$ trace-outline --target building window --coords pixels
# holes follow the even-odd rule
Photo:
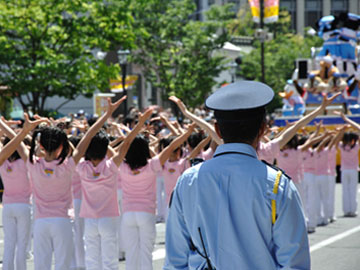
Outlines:
[[[288,11],[291,17],[291,28],[294,30],[296,30],[296,0],[281,0],[280,3],[280,9],[284,9]]]
[[[349,9],[349,0],[332,0],[331,3],[331,15],[335,15],[334,16],[338,15],[342,12],[347,12]]]
[[[305,27],[310,26],[314,28],[316,28],[317,21],[322,17],[322,9],[323,1],[321,0],[308,0],[306,1],[305,2]]]

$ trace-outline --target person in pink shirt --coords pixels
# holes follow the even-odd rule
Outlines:
[[[302,194],[303,192],[302,187],[300,184],[302,180],[301,177],[301,165],[300,167],[302,157],[301,152],[298,148],[298,135],[295,135],[286,145],[280,152],[280,154],[277,158],[277,163],[278,167],[285,171],[291,178],[299,192],[300,196],[303,197]]]
[[[179,147],[173,151],[168,159],[163,166],[162,175],[164,178],[165,189],[167,210],[166,208],[165,218],[167,218],[168,207],[170,200],[171,194],[176,184],[178,178],[186,169],[190,167],[189,159],[191,159],[197,152],[191,153],[188,157],[182,158],[182,151],[181,147]],[[181,140],[185,141],[192,132],[196,124],[192,124],[187,131],[187,132],[181,135]],[[164,142],[164,147],[170,145],[172,141],[176,139],[175,137],[169,137]]]
[[[155,224],[156,218],[155,214],[156,206],[156,175],[160,171],[175,149],[176,149],[184,142],[184,137],[190,134],[183,134],[174,140],[157,155],[152,158],[150,156],[149,144],[146,138],[141,135],[136,136],[126,154],[124,161],[120,166],[120,173],[122,181],[123,197],[123,209],[121,237],[124,241],[126,260],[126,270],[141,269],[152,269],[152,253],[154,246],[156,231]]]
[[[359,138],[357,134],[350,132],[344,134],[341,144],[340,142],[341,162],[341,179],[343,191],[343,208],[344,216],[349,217],[357,217],[357,200],[358,172],[359,160],[358,156],[359,152]],[[353,121],[347,117],[342,113],[340,113],[342,119],[353,127],[358,131],[360,131],[360,125]]]
[[[115,103],[111,103],[109,98],[107,111],[95,122],[85,134],[74,151],[73,157],[74,161],[77,165],[76,169],[80,176],[81,181],[82,199],[79,216],[85,219],[85,264],[87,270],[107,269],[111,270],[118,269],[118,252],[117,233],[119,210],[117,197],[118,177],[118,169],[131,142],[147,118],[151,115],[151,111],[147,111],[144,115],[139,118],[139,122],[122,143],[117,151],[110,159],[106,157],[109,144],[109,139],[106,133],[101,128],[114,111],[123,101],[127,97],[123,97]]]
[[[302,162],[304,173],[302,185],[304,194],[303,201],[306,216],[307,220],[308,233],[312,233],[315,232],[315,228],[317,225],[318,215],[317,211],[314,211],[318,202],[319,195],[316,183],[316,156],[315,149],[319,142],[325,138],[327,134],[319,135],[318,134],[320,130],[321,124],[317,126],[316,132],[310,135],[306,141],[305,145],[310,147],[303,147],[302,156]]]
[[[3,269],[17,269],[22,270],[26,269],[26,250],[29,239],[31,226],[30,211],[30,204],[31,188],[27,173],[25,161],[26,161],[26,146],[21,142],[21,146],[6,160],[0,164],[0,172],[4,186],[2,218],[4,234],[4,251],[2,265],[3,263]],[[0,123],[0,129],[11,138],[15,137],[15,133],[7,124],[11,124],[11,122],[7,122],[3,119]],[[5,146],[10,140],[7,136],[4,141]]]
[[[296,134],[300,129],[304,127],[324,111],[340,93],[337,93],[330,97],[324,96],[322,103],[320,106],[310,113],[301,118],[290,126],[285,130],[279,134],[279,136],[266,143],[260,142],[257,150],[259,158],[271,164],[273,164],[274,159],[277,159],[280,153],[280,149],[282,149]]]
[[[316,166],[315,175],[315,182],[316,186],[315,187],[317,194],[313,199],[315,202],[313,205],[314,209],[314,213],[316,213],[317,217],[317,225],[326,225],[329,223],[330,213],[330,209],[328,201],[330,191],[329,190],[329,179],[328,154],[329,150],[328,146],[330,141],[332,138],[330,134],[326,133],[327,137],[317,146],[314,152],[315,156],[315,162]]]
[[[357,199],[356,192],[357,194],[358,172],[358,163],[359,165],[358,156],[359,148],[358,135],[354,133],[350,132],[346,132],[343,137],[341,144],[340,142],[341,162],[341,178],[343,193],[343,208],[344,216],[349,217],[353,217],[357,215]]]
[[[330,142],[328,148],[328,170],[329,176],[328,174],[329,182],[329,196],[328,200],[329,208],[329,216],[330,222],[332,222],[336,221],[335,212],[335,199],[336,177],[336,158],[338,147],[338,145],[340,141],[343,136],[346,126],[343,126],[337,133]]]
[[[65,132],[57,127],[42,127],[34,131],[30,152],[28,156],[26,164],[32,187],[35,203],[34,242],[34,261],[35,269],[43,270],[47,270],[51,269],[52,254],[55,254],[55,269],[70,269],[73,253],[73,247],[72,226],[68,214],[71,203],[71,176],[75,168],[75,164],[72,158],[68,158],[69,150],[69,144]],[[19,146],[21,142],[30,131],[40,123],[49,120],[41,118],[34,121],[30,121],[27,114],[24,114],[25,120],[23,128],[3,149],[0,154],[0,164]],[[37,140],[45,153],[45,158],[33,157]]]

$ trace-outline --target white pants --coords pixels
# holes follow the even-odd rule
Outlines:
[[[118,252],[117,235],[118,217],[105,217],[103,218],[93,219],[89,218],[85,218],[85,244],[86,250],[85,254],[86,270],[118,270]]]
[[[27,253],[30,253],[32,250],[33,231],[34,227],[34,221],[35,211],[34,198],[32,195],[31,197],[30,204],[31,202],[30,209],[30,229],[29,238],[27,246]]]
[[[119,258],[122,257],[123,257],[124,248],[123,241],[121,238],[121,234],[122,210],[122,191],[123,190],[119,189],[117,191],[118,202],[120,213],[120,218],[119,216],[118,221],[117,232],[118,242]]]
[[[75,199],[73,200],[74,212],[74,239],[75,257],[76,267],[81,268],[85,268],[85,258],[84,239],[84,229],[85,227],[83,218],[79,217],[79,215],[81,204],[81,199]]]
[[[311,203],[313,203],[312,197],[314,196],[315,176],[313,173],[309,173],[305,172],[304,174],[303,187],[303,203],[305,215],[308,221],[309,217],[309,213],[311,207],[312,208],[313,207]]]
[[[357,207],[357,190],[358,178],[358,174],[357,170],[342,170],[341,174],[341,178],[343,193],[343,210],[344,214],[351,213],[356,213]]]
[[[52,255],[54,252],[55,262],[55,270],[65,270],[70,268],[73,256],[73,242],[72,225],[69,218],[57,217],[50,218],[40,218],[35,220],[34,225],[34,265],[36,270],[51,270]]]
[[[154,247],[156,235],[155,219],[155,215],[149,213],[141,212],[124,212],[122,220],[122,237],[124,241],[126,258],[126,270],[152,270],[152,254]]]
[[[320,223],[328,222],[328,221],[331,217],[329,202],[329,179],[328,175],[319,175],[315,177],[317,178],[316,182],[318,186],[319,202],[318,209],[318,213],[320,216],[320,222],[318,221]]]
[[[167,205],[166,201],[166,197],[164,185],[164,179],[162,175],[157,175],[156,181],[157,193],[157,216],[161,218],[164,218],[165,216],[165,212]]]
[[[302,204],[304,212],[305,214],[305,207],[304,200],[305,202],[304,185],[303,180],[302,180],[298,182],[297,183],[293,182],[296,187],[298,192],[301,199]]]
[[[335,216],[335,198],[336,180],[336,176],[330,175],[328,176],[329,180],[329,210],[330,218],[334,218]]]
[[[308,190],[309,205],[308,212],[308,227],[316,227],[320,223],[326,222],[326,219],[329,218],[328,195],[329,191],[328,179],[327,175],[314,175],[314,182]]]
[[[26,270],[26,250],[29,239],[30,229],[30,205],[22,203],[14,203],[10,204],[4,204],[3,207],[2,216],[4,235],[4,243],[3,266],[3,270]],[[16,257],[15,254],[15,249],[16,251]]]

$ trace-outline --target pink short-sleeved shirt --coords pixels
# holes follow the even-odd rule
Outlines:
[[[81,199],[81,181],[80,176],[77,171],[74,171],[73,175],[72,176],[72,189],[73,199]]]
[[[328,162],[328,149],[326,146],[322,151],[318,152],[315,152],[315,160],[316,168],[315,175],[329,175]]]
[[[159,160],[159,156],[156,156],[151,159],[149,159],[147,164],[141,168],[133,170],[125,162],[121,163],[120,167],[120,173],[122,181],[123,201],[123,212],[147,212],[155,215],[156,203],[156,176],[158,172],[162,170],[162,167]]]
[[[162,172],[162,176],[164,177],[164,183],[167,202],[168,203],[169,203],[171,194],[176,184],[179,177],[186,169],[190,167],[189,161],[186,159],[182,158],[177,161],[173,162],[171,162],[167,161],[164,165]]]
[[[3,202],[4,204],[13,203],[23,203],[30,204],[31,187],[29,179],[27,174],[27,170],[25,162],[21,159],[18,159],[10,163],[7,159],[0,167],[0,174],[4,185]]]
[[[119,209],[117,199],[117,190],[118,168],[112,159],[104,158],[95,168],[90,161],[82,159],[77,166],[77,171],[79,174],[81,179],[82,201],[79,216],[85,218],[93,218],[114,217],[119,216]]]
[[[213,156],[214,152],[210,146],[206,151],[201,151],[201,152],[198,156],[198,158],[202,158],[204,160],[210,160]]]
[[[359,149],[359,143],[357,142],[353,148],[351,148],[348,146],[343,147],[342,141],[340,144],[341,158],[341,169],[344,170],[356,170],[358,169],[359,161],[358,155]]]
[[[260,160],[264,160],[269,163],[272,164],[273,164],[274,160],[275,159],[279,156],[280,152],[280,149],[279,142],[275,140],[266,143],[262,142],[259,143],[257,151],[258,155]]]
[[[117,183],[117,189],[120,190],[122,189],[122,180],[120,174],[120,172],[118,172]]]
[[[278,167],[279,167],[284,170],[286,174],[290,176],[292,180],[296,183],[299,183],[301,180],[301,168],[300,164],[301,158],[301,151],[293,149],[285,149],[287,150],[280,151],[280,153],[278,157],[277,156]]]
[[[329,175],[334,176],[336,176],[336,157],[337,151],[336,147],[332,147],[332,148],[328,150],[328,169]]]
[[[303,151],[302,156],[302,161],[304,169],[304,172],[307,173],[315,174],[316,170],[315,155],[313,149],[310,148],[305,151]]]
[[[59,164],[59,160],[55,160],[50,162],[45,161],[45,159],[36,157],[33,164],[28,160],[26,164],[33,188],[33,192],[36,210],[35,213],[35,218],[58,217],[68,217],[68,209],[70,208],[72,201],[71,187],[72,175],[75,170],[75,164],[72,157],[65,159],[63,163]]]

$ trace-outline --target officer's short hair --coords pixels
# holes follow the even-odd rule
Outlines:
[[[264,106],[259,108],[245,110],[227,111],[215,111],[214,113],[216,118],[220,133],[225,143],[246,143],[251,144],[256,138],[259,133],[262,126],[266,121],[266,111]]]

